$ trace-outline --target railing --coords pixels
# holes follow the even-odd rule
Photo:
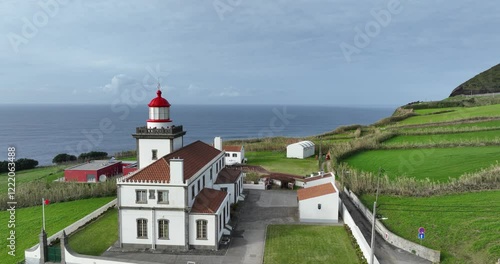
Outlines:
[[[141,127],[137,127],[136,130],[136,134],[174,134],[178,133],[183,132],[183,126],[181,125],[179,126],[173,126],[169,128],[155,128]]]

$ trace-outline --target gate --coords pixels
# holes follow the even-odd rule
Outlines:
[[[60,246],[48,246],[48,261],[51,262],[56,263],[60,263],[61,261],[61,250]]]

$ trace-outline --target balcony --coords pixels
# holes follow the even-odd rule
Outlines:
[[[137,127],[136,130],[136,134],[139,135],[146,135],[165,134],[173,134],[182,133],[183,131],[183,126],[181,125],[179,126],[173,126],[169,128],[157,128]]]

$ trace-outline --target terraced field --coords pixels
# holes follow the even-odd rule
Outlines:
[[[422,115],[408,118],[402,121],[398,122],[398,125],[422,124],[429,123],[446,122],[466,119],[482,117],[495,117],[500,116],[500,104],[494,104],[496,105],[491,105],[475,107],[461,108],[444,108],[434,109],[416,110],[415,113],[426,114],[431,113],[431,111],[437,112],[449,110],[452,110],[452,112],[443,113],[439,114],[427,115]]]
[[[404,144],[427,144],[450,143],[477,142],[478,144],[483,143],[497,142],[500,143],[500,130],[489,130],[485,131],[470,132],[458,133],[441,134],[421,135],[403,135],[395,137],[383,142],[384,145],[390,146],[394,146]]]

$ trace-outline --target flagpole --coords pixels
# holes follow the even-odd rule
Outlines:
[[[43,225],[43,230],[45,230],[45,214],[44,210],[45,200],[46,199],[42,198],[42,209]]]

